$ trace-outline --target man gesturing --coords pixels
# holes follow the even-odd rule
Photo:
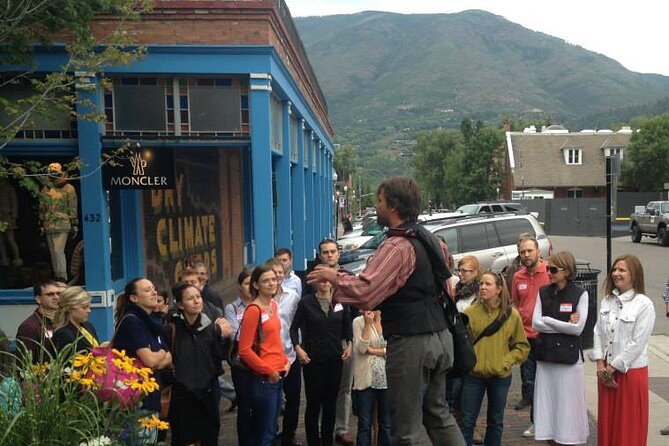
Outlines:
[[[424,428],[434,446],[460,446],[466,444],[445,402],[445,387],[446,373],[453,363],[453,339],[447,328],[437,289],[446,285],[437,283],[428,251],[436,255],[444,268],[448,252],[446,245],[416,223],[420,210],[420,191],[418,185],[410,178],[396,177],[385,181],[378,187],[376,209],[379,223],[390,228],[388,238],[380,247],[363,272],[357,278],[326,267],[318,267],[307,276],[310,283],[327,280],[337,288],[333,298],[338,302],[351,304],[365,310],[381,309],[384,336],[388,339],[386,365],[389,402],[392,424],[392,445],[425,445]]]

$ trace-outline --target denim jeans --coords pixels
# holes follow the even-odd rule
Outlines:
[[[276,383],[272,384],[268,382],[267,377],[249,373],[247,383],[248,395],[251,409],[252,443],[255,446],[271,446],[276,436],[277,419],[280,409],[282,397],[283,383],[282,379]]]
[[[461,427],[467,446],[471,446],[474,428],[479,414],[484,394],[487,394],[488,403],[486,431],[483,446],[497,446],[501,445],[504,411],[508,392],[511,382],[511,376],[506,377],[480,378],[469,375],[464,377],[462,390],[461,407]]]
[[[390,422],[390,415],[388,403],[387,389],[372,389],[371,387],[363,390],[355,391],[355,395],[357,403],[358,417],[358,429],[356,446],[372,446],[372,428],[374,412],[374,408],[377,408],[379,432],[378,433],[378,446],[390,446],[391,427]]]
[[[446,382],[446,400],[452,414],[459,422],[460,414],[460,403],[462,391],[463,376],[447,375]]]

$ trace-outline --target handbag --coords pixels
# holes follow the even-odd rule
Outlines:
[[[232,370],[240,372],[248,372],[249,370],[248,366],[239,355],[238,348],[239,350],[239,343],[238,338],[241,328],[241,324],[235,336],[234,340],[230,343],[230,347],[227,360]],[[259,313],[258,326],[252,349],[258,356],[260,352],[260,345],[263,339],[262,320],[262,314],[259,306],[255,304],[252,304],[247,307],[254,306],[258,307]]]
[[[536,360],[541,361],[564,364],[574,364],[578,362],[579,358],[583,359],[583,355],[579,336],[568,335],[559,333],[539,333],[532,350],[535,356]]]
[[[476,355],[468,327],[468,317],[458,311],[456,305],[448,295],[442,297],[444,304],[444,314],[446,318],[447,326],[452,335],[454,351],[452,368],[449,373],[457,376],[469,373],[474,367],[477,361]]]

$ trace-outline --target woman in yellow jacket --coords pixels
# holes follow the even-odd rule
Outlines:
[[[479,301],[465,310],[465,314],[469,317],[469,325],[476,352],[477,362],[471,373],[464,377],[461,401],[461,428],[467,444],[471,446],[474,427],[480,410],[484,394],[488,396],[487,424],[483,446],[501,446],[504,410],[511,381],[511,373],[513,365],[522,363],[527,357],[530,349],[519,314],[511,305],[507,287],[502,276],[492,272],[486,272],[481,277],[479,285]]]

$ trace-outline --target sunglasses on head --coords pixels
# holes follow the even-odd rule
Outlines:
[[[556,274],[561,271],[563,271],[566,269],[555,266],[550,266],[546,269],[552,274]]]

